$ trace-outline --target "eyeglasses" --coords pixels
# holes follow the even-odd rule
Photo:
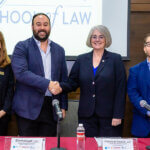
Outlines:
[[[150,42],[146,42],[144,45],[147,47],[150,47]]]
[[[98,39],[100,40],[105,38],[104,37],[103,35],[95,36],[97,35],[92,35],[91,38],[95,40]]]

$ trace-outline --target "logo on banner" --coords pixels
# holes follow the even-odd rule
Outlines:
[[[0,7],[7,1],[5,0],[0,0]]]

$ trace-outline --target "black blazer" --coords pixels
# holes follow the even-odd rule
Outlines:
[[[95,113],[99,116],[102,117],[123,118],[124,116],[125,105],[126,85],[126,75],[124,66],[120,55],[105,50],[103,56],[96,72],[96,74],[94,77],[93,68],[92,58],[93,56],[93,51],[89,53],[83,54],[78,57],[71,70],[69,77],[69,81],[65,83],[60,83],[61,86],[64,91],[67,92],[75,90],[79,87],[80,87],[80,97],[78,113],[79,117],[89,117],[93,114]]]
[[[5,113],[10,113],[12,101],[14,90],[14,78],[13,73],[11,67],[11,65],[7,65],[6,67],[2,68],[0,66],[0,110],[3,110],[7,112]]]

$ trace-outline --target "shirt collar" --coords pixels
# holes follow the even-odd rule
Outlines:
[[[150,65],[150,62],[148,61],[148,57],[147,60],[148,65]]]
[[[38,46],[40,47],[41,42],[39,41],[33,36],[33,38]],[[52,40],[48,39],[48,45],[50,45],[51,41]]]
[[[149,70],[150,70],[150,61],[149,63],[148,59],[147,57],[147,62]]]

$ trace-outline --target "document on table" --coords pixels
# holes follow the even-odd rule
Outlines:
[[[45,150],[45,138],[12,138],[11,141],[11,146],[10,150]]]

